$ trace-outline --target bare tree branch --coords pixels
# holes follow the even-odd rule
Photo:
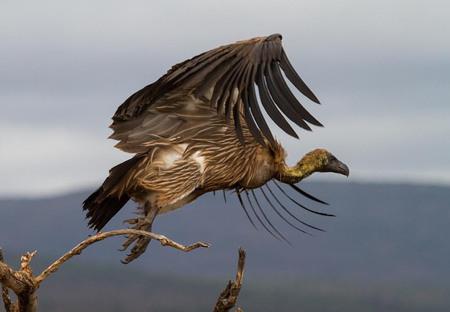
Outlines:
[[[191,245],[186,246],[176,242],[166,237],[166,236],[150,232],[140,230],[128,229],[122,229],[120,230],[115,230],[107,232],[102,232],[89,237],[89,238],[80,243],[68,252],[62,256],[54,262],[38,276],[36,277],[36,281],[38,285],[52,273],[58,270],[61,265],[74,256],[81,254],[82,251],[89,246],[97,242],[113,236],[128,235],[139,235],[149,237],[160,242],[162,246],[167,246],[186,252],[188,252],[201,247],[206,248],[210,246],[203,242],[197,242]]]
[[[4,287],[2,287],[2,298],[4,305],[6,311],[9,312],[11,311],[11,307],[12,303],[10,296],[9,298],[9,293],[8,288]]]
[[[0,282],[2,282],[2,301],[3,301],[6,312],[10,312],[12,308],[11,307],[12,303],[11,299],[9,295],[9,289],[5,286],[3,284],[1,277],[3,274],[1,273],[2,267],[4,270],[4,267],[2,265],[4,261],[4,257],[2,248],[0,248]]]
[[[239,250],[239,255],[238,266],[236,276],[234,281],[229,281],[225,289],[220,295],[214,308],[214,312],[226,312],[235,306],[241,289],[244,271],[246,253],[241,247]],[[236,311],[242,311],[239,307]]]
[[[31,268],[30,263],[36,251],[27,253],[21,257],[20,270],[15,271],[4,262],[2,250],[0,248],[0,282],[2,285],[2,298],[7,312],[37,312],[37,297],[36,292],[42,282],[51,274],[57,271],[59,267],[74,256],[80,254],[87,247],[97,242],[113,236],[126,235],[139,235],[149,237],[160,242],[162,246],[168,246],[186,252],[199,248],[205,248],[210,246],[203,242],[199,242],[185,246],[170,239],[163,235],[157,234],[150,232],[131,229],[123,229],[95,234],[80,243],[68,252],[54,262],[38,276],[34,276]],[[9,296],[8,289],[11,289],[17,296],[19,300],[15,303],[12,302]]]
[[[122,235],[140,235],[149,237],[160,242],[162,246],[168,246],[186,252],[202,247],[205,248],[210,246],[206,243],[200,242],[185,246],[170,239],[163,235],[132,229],[124,229],[100,233],[91,236],[77,245],[50,265],[38,276],[34,277],[30,264],[32,259],[35,255],[36,251],[26,253],[21,257],[20,270],[16,271],[11,268],[4,262],[3,253],[0,247],[0,282],[2,285],[2,298],[7,312],[37,312],[37,297],[36,292],[42,282],[49,276],[60,268],[63,264],[74,256],[79,255],[86,248],[95,243],[110,237]],[[226,287],[220,295],[214,308],[214,312],[223,312],[230,311],[236,304],[242,285],[246,255],[244,250],[240,247],[239,252],[239,257],[236,276],[234,281],[229,281]],[[13,303],[9,296],[8,289],[13,290],[18,298],[18,302]],[[241,308],[237,308],[236,312],[242,312]]]
[[[36,252],[28,253],[21,257],[21,268],[19,271],[15,271],[8,266],[4,261],[3,257],[3,253],[1,253],[0,269],[0,282],[2,285],[2,297],[6,311],[11,312],[34,312],[37,308],[37,297],[35,293],[37,286],[32,275],[32,271],[29,264]],[[8,288],[14,291],[18,299],[18,303],[12,303],[8,292]]]

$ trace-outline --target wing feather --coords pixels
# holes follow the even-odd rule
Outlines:
[[[324,126],[307,111],[294,95],[289,88],[285,80],[283,79],[280,68],[277,64],[272,64],[271,78],[275,83],[279,89],[281,93],[296,111],[298,111],[304,119],[311,124],[321,127]]]
[[[281,53],[281,58],[280,63],[281,67],[290,81],[295,85],[298,90],[312,101],[316,103],[320,104],[320,102],[316,96],[314,94],[304,82],[297,73],[291,64],[285,52],[283,50]]]
[[[223,120],[226,125],[234,129],[239,140],[243,143],[243,127],[247,128],[255,139],[265,146],[267,141],[272,144],[275,140],[259,104],[260,100],[266,113],[283,131],[292,136],[298,138],[297,134],[287,120],[288,119],[304,129],[311,130],[310,125],[323,126],[305,108],[292,93],[283,75],[304,95],[318,104],[319,101],[293,68],[281,44],[282,35],[276,34],[267,37],[260,37],[223,46],[203,53],[174,66],[163,76],[155,82],[131,95],[118,109],[113,117],[112,127],[115,132],[111,137],[122,141],[117,145],[127,151],[138,151],[153,138],[169,139],[186,135],[192,136],[195,131],[203,132],[201,127],[206,127],[213,113],[217,120]],[[256,94],[254,85],[258,85],[259,101]],[[232,119],[233,123],[228,123]]]
[[[248,126],[250,131],[255,138],[260,143],[265,146],[266,145],[257,125],[253,117],[254,115],[257,120],[259,115],[255,116],[254,110],[259,111],[258,105],[256,101],[254,86],[249,86],[247,90],[244,91],[245,97],[247,99],[248,105],[244,105],[244,115],[246,123]],[[267,129],[266,137],[270,140],[274,140],[273,136],[269,129]],[[262,123],[268,128],[263,118],[262,119]],[[250,111],[251,106],[256,108],[252,108],[252,114]]]
[[[292,136],[298,138],[298,136],[291,126],[280,112],[276,106],[276,105],[270,96],[268,92],[262,71],[261,70],[256,81],[258,86],[259,93],[261,101],[266,111],[271,117],[277,125],[287,133]]]
[[[310,131],[311,129],[306,123],[303,116],[296,111],[292,106],[292,104],[285,100],[285,99],[279,90],[275,85],[273,80],[273,76],[270,69],[270,66],[267,66],[263,80],[265,80],[264,88],[268,89],[272,97],[277,105],[285,115],[289,117],[289,119],[296,123],[299,126],[306,130]]]

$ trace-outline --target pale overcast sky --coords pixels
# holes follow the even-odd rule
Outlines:
[[[158,78],[173,64],[221,44],[277,32],[284,35],[284,45],[294,66],[323,103],[320,107],[310,102],[306,105],[325,126],[309,133],[300,130],[301,140],[295,141],[278,131],[278,138],[286,145],[291,163],[313,147],[325,147],[350,165],[353,181],[388,181],[450,183],[450,1],[365,1],[357,0],[335,1],[101,1],[4,1],[0,1],[0,195],[41,195],[94,186],[103,180],[109,168],[130,156],[113,148],[114,142],[108,139],[110,119],[115,110],[130,94]],[[329,181],[332,176],[326,175],[321,178]]]

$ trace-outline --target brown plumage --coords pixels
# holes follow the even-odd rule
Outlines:
[[[317,98],[293,69],[281,45],[281,35],[275,34],[219,47],[176,65],[157,81],[132,95],[119,107],[113,118],[111,138],[119,141],[116,146],[123,151],[136,154],[133,158],[111,169],[110,174],[101,187],[83,202],[90,226],[100,231],[130,198],[141,204],[143,216],[129,221],[136,228],[150,230],[155,216],[178,208],[207,192],[221,190],[235,190],[241,204],[250,220],[254,224],[241,194],[247,195],[248,203],[258,220],[274,236],[284,238],[267,217],[253,190],[260,187],[266,201],[288,224],[301,230],[278,211],[274,204],[280,206],[290,217],[306,226],[318,229],[300,220],[285,207],[266,183],[274,179],[291,186],[298,192],[316,201],[321,201],[299,189],[295,184],[317,171],[338,173],[348,175],[348,168],[325,149],[317,149],[307,154],[293,168],[285,164],[285,151],[274,138],[264,118],[263,111],[282,129],[291,136],[298,137],[286,117],[299,126],[310,131],[310,125],[322,126],[302,105],[291,92],[284,78],[283,73],[300,92],[312,101],[319,103]],[[149,240],[144,238],[130,237],[124,244],[124,249],[136,242],[125,262],[131,261],[144,252]],[[294,199],[277,184],[283,194],[300,206]]]

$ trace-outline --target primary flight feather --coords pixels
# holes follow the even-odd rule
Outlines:
[[[100,231],[112,217],[131,199],[141,204],[142,216],[128,221],[135,229],[150,230],[156,216],[183,206],[205,193],[220,190],[235,190],[240,203],[251,222],[256,226],[250,215],[254,215],[262,226],[275,237],[285,239],[264,212],[254,190],[259,188],[270,207],[288,224],[302,231],[277,209],[276,203],[292,219],[310,228],[319,229],[300,220],[285,207],[267,183],[272,180],[288,185],[301,194],[317,201],[321,201],[298,188],[295,184],[315,172],[333,172],[349,175],[348,167],[326,150],[318,149],[308,152],[293,168],[285,164],[285,151],[275,139],[265,119],[263,111],[284,131],[291,136],[298,137],[287,118],[305,130],[311,130],[310,125],[321,126],[320,122],[309,113],[290,90],[284,76],[305,96],[315,103],[320,102],[293,68],[281,44],[282,36],[275,34],[222,46],[201,54],[174,66],[161,78],[130,96],[117,110],[113,118],[111,138],[118,141],[116,147],[135,156],[111,169],[108,177],[100,188],[85,200],[84,205],[90,226]],[[150,240],[132,235],[123,245],[124,250],[135,243],[130,253],[123,262],[129,263],[144,252]],[[285,197],[305,209],[321,214],[327,214],[313,211],[297,202],[277,183],[277,187]],[[248,206],[243,199],[243,194],[247,200]]]

